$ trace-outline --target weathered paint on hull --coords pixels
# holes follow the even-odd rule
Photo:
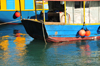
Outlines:
[[[45,40],[48,42],[62,42],[73,41],[86,40],[99,40],[100,38],[100,36],[94,36],[92,37],[83,37],[85,38],[80,37],[76,38],[77,37],[50,37]]]
[[[59,42],[70,41],[83,40],[89,40],[100,39],[100,26],[98,25],[86,25],[87,28],[89,28],[87,29],[91,31],[91,35],[87,37],[88,36],[81,37],[78,33],[78,31],[84,26],[80,25],[45,25],[47,32],[49,36],[50,37],[46,39],[48,43],[49,42]]]

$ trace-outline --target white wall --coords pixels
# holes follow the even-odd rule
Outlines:
[[[73,23],[74,19],[73,15],[74,17],[73,13],[74,15],[74,2],[66,1],[66,4],[67,12],[70,16],[70,20],[68,19],[69,17],[67,17],[67,22],[71,21],[69,22],[72,23]]]
[[[97,1],[93,1],[91,2],[90,3],[90,23],[98,23],[99,21],[99,6],[98,8],[99,2]]]
[[[98,10],[99,8],[98,14],[99,12],[99,18],[98,19],[100,24],[100,2],[99,0],[99,5]]]
[[[91,1],[90,4],[90,8],[85,8],[85,23],[96,23],[100,22],[100,1]],[[66,2],[67,13],[70,14],[70,19],[71,17],[70,23],[83,23],[84,19],[83,14],[83,8],[74,8],[74,2]],[[67,18],[68,23],[67,21],[68,24],[69,21],[68,16]]]

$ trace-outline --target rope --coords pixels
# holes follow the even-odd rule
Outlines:
[[[15,21],[8,22],[2,23],[0,23],[0,25],[11,23],[13,23],[21,20],[17,20]]]
[[[68,16],[68,18],[66,17],[68,20],[69,21],[65,21],[68,22],[69,25],[70,21],[70,16],[67,12],[66,16]],[[61,22],[63,18],[63,16],[65,16],[65,14],[62,14],[61,17]],[[66,23],[66,24],[67,24],[68,23]]]
[[[45,38],[44,27],[43,26],[44,22],[42,21],[41,20],[42,24],[42,28],[44,40],[46,45],[47,45],[47,43]]]
[[[83,22],[83,26],[85,26],[85,22]]]

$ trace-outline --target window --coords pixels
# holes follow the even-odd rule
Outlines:
[[[34,9],[33,5],[34,7],[34,3],[33,0],[25,0],[25,9]]]
[[[7,9],[11,9],[14,10],[15,8],[15,0],[8,0],[6,1],[7,3]]]
[[[36,9],[43,9],[43,2],[41,1],[36,1]],[[48,2],[46,1],[44,1],[44,9],[48,9]]]
[[[75,8],[81,8],[82,7],[83,9],[83,2],[79,1],[75,2]],[[86,1],[85,3],[85,7],[88,8],[89,8],[89,1]]]

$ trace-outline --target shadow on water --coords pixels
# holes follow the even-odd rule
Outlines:
[[[53,43],[49,43],[46,45],[44,41],[40,40],[36,40],[36,39],[32,41],[28,44],[26,49],[30,52],[29,53],[33,54],[34,56],[35,53],[39,53],[41,56],[41,54],[43,51],[48,49],[52,44]],[[31,52],[32,52],[33,53],[31,53]]]
[[[23,57],[24,60],[22,61],[26,63],[23,64],[27,66],[29,65],[30,66],[34,65],[32,66],[44,65],[45,60],[46,56],[46,51],[50,48],[51,44],[47,44],[47,46],[44,41],[38,40],[34,40],[32,41],[28,44],[26,46],[26,51],[27,51],[25,55]]]

